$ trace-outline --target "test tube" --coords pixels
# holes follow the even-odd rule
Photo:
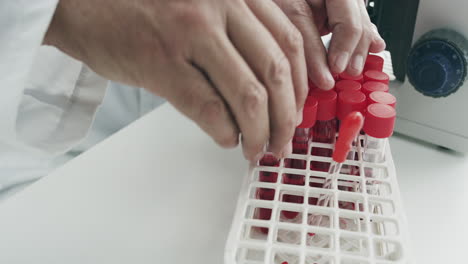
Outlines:
[[[351,80],[342,80],[335,83],[335,89],[338,94],[345,91],[360,91],[361,89],[361,83]]]
[[[388,105],[376,103],[367,106],[366,116],[363,129],[366,134],[364,140],[363,160],[367,162],[378,163],[384,161],[388,140],[385,140],[392,135],[396,117],[396,112],[394,108]],[[381,169],[374,170],[371,168],[366,168],[364,172],[367,177],[377,179],[381,177]],[[379,181],[375,180],[367,183],[369,190],[369,194],[374,195],[378,194],[379,190],[375,188],[371,188]],[[371,213],[382,214],[383,207],[376,205],[378,206],[371,205],[369,209]],[[385,227],[381,224],[377,224],[377,230],[380,235],[385,235]],[[383,253],[386,251],[385,247],[376,249]]]
[[[370,93],[368,97],[368,105],[375,103],[379,103],[391,106],[391,107],[395,108],[396,104],[396,97],[389,93],[380,91],[376,91],[371,93]]]
[[[381,82],[387,84],[389,84],[389,76],[385,73],[381,71],[371,70],[367,70],[369,71],[364,72],[363,76],[364,78],[364,82],[372,81]]]
[[[357,111],[364,115],[365,110],[367,106],[367,102],[365,94],[359,91],[344,91],[338,95],[337,114],[337,118],[340,124],[351,112]],[[359,175],[359,169],[352,166],[344,165],[343,164],[342,173],[353,175]],[[348,155],[348,159],[354,160],[357,152],[352,149]],[[353,146],[357,146],[357,142],[356,139],[353,143]]]
[[[266,153],[259,162],[259,165],[263,166],[274,167],[279,167],[281,161],[271,153]],[[259,182],[265,182],[276,183],[278,176],[278,172],[263,171],[259,171]],[[275,190],[266,188],[258,188],[257,193],[257,198],[261,200],[268,200],[272,201],[274,198]],[[258,208],[256,214],[256,218],[263,220],[269,220],[271,217],[272,209],[262,208]],[[262,233],[267,234],[268,232],[268,228],[263,228],[259,228]]]
[[[364,68],[364,72],[369,70],[373,70],[382,71],[383,69],[384,63],[384,59],[381,57],[377,55],[371,54],[370,53],[367,57]]]
[[[371,93],[377,91],[387,92],[389,91],[389,87],[388,85],[381,82],[371,81],[370,81],[363,83],[361,91],[367,96]]]
[[[363,160],[369,162],[383,162],[386,148],[387,138],[391,136],[393,132],[396,116],[396,112],[394,108],[388,105],[378,103],[374,103],[367,107],[363,129],[365,133],[364,141]],[[365,176],[373,177],[377,176],[370,171],[370,175]]]
[[[333,144],[335,141],[337,125],[336,122],[336,115],[337,93],[334,91],[322,91],[316,92],[313,96],[317,99],[318,103],[317,114],[317,120],[315,125],[312,130],[313,140],[314,142],[321,143]],[[332,149],[328,148],[312,147],[312,155],[317,156],[331,157],[332,153]],[[327,163],[316,161],[311,161],[311,167],[313,170],[324,171],[328,171],[329,167],[329,163]],[[318,185],[313,187],[319,187]]]
[[[362,73],[356,76],[353,76],[347,73],[347,72],[343,72],[339,74],[339,80],[351,80],[359,82],[359,83],[363,83],[363,75]]]
[[[293,153],[298,154],[306,155],[308,151],[308,145],[310,137],[310,132],[311,128],[315,125],[316,121],[318,102],[316,98],[309,96],[306,100],[303,111],[303,120],[301,124],[296,128],[294,136],[292,141],[293,147]],[[300,175],[288,173],[286,174],[284,179],[284,183],[288,184],[297,185],[305,185],[305,175]],[[307,161],[305,160],[291,159],[288,167],[305,170],[307,165]],[[300,196],[284,194],[283,201],[293,203],[302,203],[304,198]],[[283,216],[289,219],[293,219],[297,217],[298,213],[289,211],[284,211]]]

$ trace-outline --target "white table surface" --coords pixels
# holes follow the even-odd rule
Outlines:
[[[189,122],[169,106],[165,105],[146,116],[4,203],[0,205],[0,263],[16,264],[35,263],[59,264],[68,263],[163,263],[218,264],[223,262],[224,243],[229,230],[239,188],[247,166],[239,149],[227,151],[219,148],[193,124]],[[391,144],[409,224],[413,248],[413,263],[465,263],[468,246],[464,238],[468,237],[468,158],[399,137],[392,137]]]

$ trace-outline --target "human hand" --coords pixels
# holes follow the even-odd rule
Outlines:
[[[118,0],[83,1],[61,0],[45,38],[45,44],[54,45],[66,53],[84,62],[99,74],[109,79],[144,88],[166,99],[184,114],[193,120],[221,146],[232,147],[237,145],[240,132],[245,157],[255,161],[261,157],[265,145],[278,156],[282,156],[286,145],[293,136],[295,126],[301,121],[303,106],[307,92],[307,76],[302,36],[297,29],[273,2],[252,0],[140,0],[136,1]]]
[[[346,70],[350,75],[357,75],[362,72],[367,55],[370,52],[378,53],[385,49],[385,43],[379,34],[376,27],[371,22],[366,10],[365,4],[363,0],[274,0],[290,19],[303,35],[308,73],[314,84],[323,89],[327,90],[332,88],[334,83],[330,72],[336,73],[340,73]],[[320,37],[331,32],[333,33],[328,52],[328,55]]]

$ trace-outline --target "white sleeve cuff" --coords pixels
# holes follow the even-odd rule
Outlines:
[[[52,155],[56,155],[66,152],[85,138],[92,123],[96,112],[104,97],[108,81],[100,77],[83,64],[69,57],[52,47],[42,47],[37,58],[19,106],[16,124],[17,139],[38,150]]]

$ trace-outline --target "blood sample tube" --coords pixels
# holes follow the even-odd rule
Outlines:
[[[259,162],[259,165],[263,166],[274,167],[278,167],[280,163],[280,160],[276,158],[272,153],[266,153]],[[260,171],[259,176],[259,182],[265,182],[276,183],[278,176],[277,172],[264,171]],[[257,198],[263,200],[274,200],[275,190],[266,188],[258,188],[257,193]],[[271,217],[272,209],[262,208],[258,208],[256,218],[263,220],[269,220]],[[260,231],[265,234],[269,233],[268,232],[268,228],[260,228]]]
[[[310,134],[310,130],[314,125],[316,121],[317,110],[318,102],[314,97],[309,96],[306,100],[303,111],[303,120],[301,124],[296,128],[294,136],[292,141],[293,147],[293,153],[306,155],[308,151],[308,146]],[[289,174],[285,174],[284,183],[288,184],[297,185],[305,185],[305,175]],[[292,164],[288,164],[287,167],[306,170],[306,160],[291,159],[293,160],[287,160]],[[303,203],[303,196],[289,195],[285,194],[282,201],[293,203]],[[283,214],[286,218],[291,219],[297,217],[298,213],[289,211],[284,211]]]
[[[360,83],[363,83],[363,76],[364,75],[360,74],[356,76],[352,76],[346,72],[343,72],[339,74],[339,80],[351,80],[356,81]]]
[[[317,121],[315,125],[312,130],[313,138],[313,142],[333,144],[335,141],[337,125],[336,124],[336,115],[337,93],[333,91],[322,91],[314,94],[314,97],[318,100],[317,117]],[[312,147],[312,155],[319,156],[331,157],[332,153],[332,149],[326,148]],[[328,171],[329,164],[324,162],[312,161],[311,164],[313,170]]]
[[[370,162],[381,162],[383,161],[386,148],[387,138],[391,136],[393,132],[396,116],[396,112],[394,108],[388,105],[376,103],[368,106],[367,109],[363,129],[365,133],[363,160]]]
[[[338,127],[340,127],[341,122],[351,113],[356,111],[364,114],[365,110],[367,106],[367,99],[364,93],[357,91],[346,91],[339,94],[338,97],[337,111]],[[343,164],[342,173],[353,175],[359,175],[359,169],[354,166],[344,165]],[[356,152],[353,150],[351,150],[348,155],[348,159],[353,160],[356,158]],[[356,146],[358,142],[353,142],[353,145]]]
[[[364,82],[372,81],[381,82],[387,84],[389,84],[389,77],[386,73],[379,71],[374,70],[370,70],[365,72],[364,71],[363,77],[364,75]]]
[[[368,81],[363,84],[362,87],[361,91],[367,96],[371,93],[377,91],[388,92],[389,90],[389,89],[388,85],[380,82],[372,81]]]
[[[367,57],[364,68],[364,72],[368,71],[369,70],[373,70],[382,71],[383,69],[384,63],[384,59],[381,57],[377,55],[369,54]]]
[[[363,160],[367,162],[371,162],[375,163],[384,161],[385,153],[387,146],[387,138],[391,136],[393,132],[396,116],[396,112],[394,108],[388,105],[387,105],[377,103],[367,106],[366,116],[363,129],[366,134],[364,140]],[[369,178],[381,178],[380,174],[382,171],[378,169],[369,168],[365,168],[364,174]],[[373,187],[374,183],[372,180],[367,183],[371,186],[368,186],[371,195],[377,195],[379,190]],[[372,213],[381,213],[382,208],[379,205],[375,206],[373,205],[369,208]],[[377,228],[382,229],[382,228],[379,224]]]
[[[337,82],[336,81],[335,88],[336,92],[339,93],[343,92],[344,91],[360,91],[361,89],[361,83],[351,80],[342,80]]]
[[[379,103],[383,104],[388,105],[395,108],[396,104],[396,98],[392,94],[385,92],[380,91],[377,91],[370,93],[368,97],[368,105],[375,103]]]

